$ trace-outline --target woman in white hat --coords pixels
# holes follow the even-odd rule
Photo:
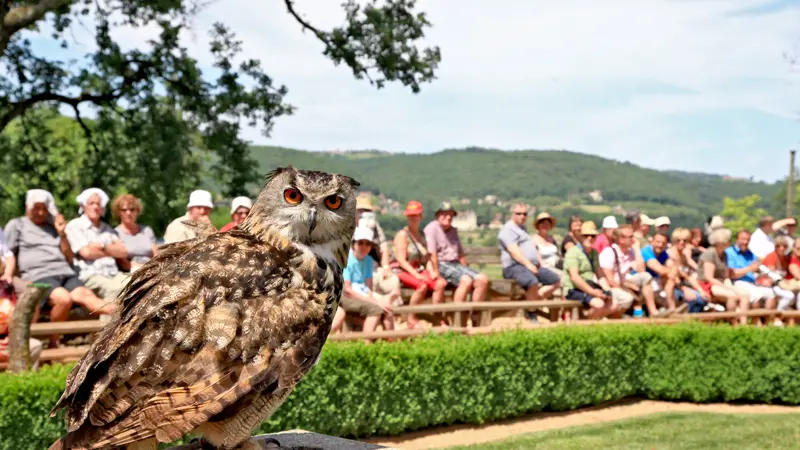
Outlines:
[[[185,221],[190,221],[198,223],[210,223],[209,216],[214,206],[211,193],[205,190],[195,190],[190,195],[189,201],[187,205],[187,212],[185,215],[175,219],[169,224],[165,232],[164,237],[165,244],[183,241],[195,238],[197,235],[196,231],[182,222]]]
[[[241,196],[233,199],[231,205],[231,217],[232,221],[220,228],[219,232],[226,232],[232,229],[244,221],[252,207],[252,201],[247,197]]]

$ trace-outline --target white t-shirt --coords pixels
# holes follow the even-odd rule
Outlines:
[[[767,235],[762,229],[758,228],[751,236],[748,248],[758,259],[762,260],[770,253],[774,252],[774,241],[772,237]]]
[[[612,244],[612,246],[605,248],[599,255],[599,263],[601,268],[612,270],[614,279],[617,283],[621,283],[619,277],[619,273],[625,275],[629,274],[636,259],[635,250],[631,247],[627,252],[623,252],[617,244]],[[619,272],[616,267],[617,258],[619,258]]]

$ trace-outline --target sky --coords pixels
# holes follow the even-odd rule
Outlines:
[[[800,0],[418,0],[417,6],[433,23],[421,45],[439,45],[443,57],[434,82],[423,85],[419,95],[398,83],[379,90],[364,80],[355,80],[347,67],[337,67],[322,55],[323,46],[311,33],[303,33],[280,0],[217,0],[203,11],[183,41],[203,66],[211,63],[207,48],[207,31],[215,20],[228,24],[243,42],[243,56],[260,59],[267,73],[290,90],[286,100],[297,108],[295,115],[278,118],[269,138],[258,129],[246,129],[243,136],[254,144],[284,146],[308,150],[375,149],[395,152],[422,153],[472,146],[509,150],[532,149],[565,149],[633,163],[651,168],[715,173],[773,181],[787,175],[790,148],[800,149],[800,67],[789,62],[792,56],[800,57]],[[295,0],[295,8],[318,29],[342,24],[344,16],[339,0]],[[152,35],[152,29],[118,29],[114,35],[128,47],[142,46]],[[33,40],[43,52],[59,51],[43,37]],[[76,41],[88,42],[76,25]]]

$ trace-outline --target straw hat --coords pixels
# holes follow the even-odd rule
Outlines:
[[[590,235],[595,236],[599,234],[595,224],[593,221],[587,221],[582,223],[581,230],[581,235]]]
[[[554,227],[557,221],[555,217],[551,216],[549,213],[545,212],[540,212],[536,217],[534,224],[536,228],[540,222],[544,220],[550,220]]]
[[[374,211],[374,207],[372,203],[371,195],[359,195],[356,200],[356,209],[361,210]]]

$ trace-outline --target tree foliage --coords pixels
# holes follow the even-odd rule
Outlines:
[[[241,43],[224,23],[215,23],[209,31],[212,67],[202,67],[179,40],[206,3],[202,0],[33,0],[0,2],[0,124],[4,137],[0,143],[0,171],[17,173],[14,183],[0,191],[0,201],[3,206],[21,202],[20,192],[34,187],[49,188],[63,194],[92,185],[114,192],[128,190],[144,197],[149,207],[166,216],[179,211],[201,175],[198,170],[204,158],[213,158],[213,164],[206,164],[223,195],[244,194],[247,184],[259,180],[259,171],[239,133],[242,125],[260,126],[268,136],[276,118],[295,111],[286,99],[288,90],[263,71],[259,60],[241,58]],[[324,55],[335,63],[349,66],[357,78],[366,78],[378,88],[396,80],[418,93],[421,84],[432,80],[441,57],[438,48],[416,48],[430,24],[423,13],[415,12],[415,0],[375,0],[363,7],[352,0],[345,2],[346,23],[329,31],[318,29],[302,17],[291,0],[283,0],[289,15],[324,44]],[[37,54],[29,37],[43,29],[52,29],[52,39],[67,51],[74,46],[69,27],[78,22],[94,31],[94,49],[79,62],[56,56]],[[125,50],[111,32],[119,26],[139,28],[156,25],[159,34],[144,47]],[[64,136],[45,123],[59,107],[73,115],[81,133],[75,134],[75,127],[69,126],[72,148],[66,149]]]
[[[761,201],[761,197],[756,194],[737,199],[725,197],[723,209],[720,214],[725,221],[726,228],[730,229],[734,235],[741,230],[747,230],[751,231],[758,227],[759,219],[767,215],[767,211],[757,206]]]

